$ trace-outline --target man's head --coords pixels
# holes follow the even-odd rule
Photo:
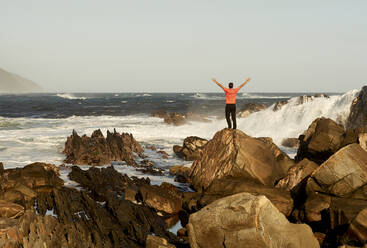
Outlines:
[[[233,88],[233,83],[231,81],[229,84],[229,88]]]

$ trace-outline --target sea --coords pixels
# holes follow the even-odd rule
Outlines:
[[[159,184],[165,181],[182,187],[168,172],[169,167],[176,165],[191,166],[191,162],[185,161],[175,156],[172,149],[173,145],[182,145],[184,139],[189,136],[197,136],[207,139],[211,139],[215,133],[227,126],[224,117],[224,93],[218,93],[45,93],[40,94],[18,94],[14,95],[0,94],[0,162],[3,162],[5,168],[21,167],[34,162],[44,162],[62,166],[65,157],[63,150],[67,138],[75,129],[79,135],[91,135],[94,130],[99,129],[106,135],[106,130],[131,133],[137,141],[145,147],[145,153],[155,166],[164,170],[164,174],[160,176],[155,176],[144,174],[125,164],[121,163],[114,164],[115,169],[130,176],[145,177],[150,177],[152,184]],[[247,103],[265,104],[267,108],[259,112],[253,113],[245,118],[237,118],[238,128],[247,134],[256,137],[271,137],[280,148],[292,157],[296,154],[296,150],[280,146],[284,138],[294,138],[302,134],[315,119],[323,116],[344,123],[348,117],[351,103],[359,91],[353,90],[345,93],[326,93],[328,97],[315,97],[299,105],[299,96],[308,95],[312,96],[321,92],[305,93],[238,93],[237,98],[237,113]],[[151,113],[159,110],[181,113],[192,112],[208,116],[211,122],[197,122],[193,121],[181,126],[175,126],[164,123],[163,119],[156,117],[151,117]],[[78,187],[76,183],[68,179],[69,170],[65,169],[60,172],[67,186]],[[147,148],[153,146],[168,153],[168,159],[162,159],[161,154]],[[290,102],[277,111],[273,111],[274,103],[286,100]],[[85,170],[89,166],[80,166]]]

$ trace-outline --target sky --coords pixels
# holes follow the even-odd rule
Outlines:
[[[67,92],[216,92],[221,90],[211,80],[212,76],[225,85],[232,81],[236,85],[251,77],[251,82],[243,88],[249,92],[344,92],[367,85],[367,0],[346,0],[251,0],[187,0],[183,1],[171,0],[62,0],[0,0],[0,68],[16,73],[37,83],[48,91]]]

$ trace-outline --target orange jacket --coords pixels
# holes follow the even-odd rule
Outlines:
[[[236,102],[236,96],[237,92],[241,89],[239,88],[223,88],[224,92],[225,92],[226,100],[226,104],[235,104]]]

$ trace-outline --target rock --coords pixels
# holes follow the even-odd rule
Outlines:
[[[185,228],[180,228],[177,232],[177,236],[180,237],[187,237],[188,233],[187,235],[187,229]]]
[[[113,161],[124,161],[129,165],[136,165],[134,153],[138,154],[141,157],[143,157],[143,150],[139,143],[133,138],[132,134],[124,133],[120,134],[115,131],[111,134],[108,130],[106,140],[100,130],[95,130],[90,138],[85,135],[81,137],[74,131],[72,135],[68,137],[65,146],[64,152],[67,156],[64,162],[76,165],[102,165],[109,164]]]
[[[238,115],[243,118],[246,117],[252,113],[257,112],[258,112],[267,108],[268,107],[264,104],[249,103],[245,104],[241,107],[241,108]]]
[[[358,142],[362,148],[366,151],[367,151],[367,133],[363,133],[359,134],[358,138]]]
[[[354,128],[365,127],[367,124],[367,110],[365,106],[367,105],[367,86],[363,86],[361,90],[358,95],[353,101],[350,108],[350,113],[348,117],[346,127],[347,125],[347,129]]]
[[[0,218],[17,218],[22,215],[24,214],[24,207],[20,205],[13,203],[0,200]]]
[[[225,197],[239,193],[245,192],[254,195],[263,195],[267,197],[278,210],[286,216],[289,216],[293,208],[293,201],[291,197],[290,193],[284,190],[272,188],[249,180],[244,180],[240,178],[234,178],[229,177],[214,181],[206,190],[199,201],[201,207],[205,206],[221,198]]]
[[[0,180],[0,188],[3,192],[17,187],[20,191],[25,190],[29,192],[31,190],[25,189],[27,188],[20,189],[19,183],[20,184],[34,190],[42,190],[42,188],[46,188],[59,187],[64,184],[63,180],[59,178],[55,171],[55,167],[51,165],[42,163],[33,163],[28,165],[23,168],[8,169],[4,171],[3,176]]]
[[[168,124],[172,124],[177,126],[182,125],[183,125],[187,122],[186,121],[183,115],[180,114],[175,112],[171,112],[173,113],[169,113],[165,116],[164,117],[164,122]]]
[[[296,157],[296,161],[300,161],[304,158],[311,160],[319,164],[323,163],[325,161],[341,147],[343,141],[344,135],[344,128],[332,120],[321,117],[312,122],[312,123],[304,134],[299,136],[300,145]]]
[[[169,168],[169,170],[170,174],[174,176],[178,176],[180,175],[186,177],[188,177],[190,172],[190,167],[184,166],[176,165]]]
[[[207,123],[212,121],[208,119],[208,116],[205,116],[203,115],[190,112],[186,113],[185,116],[186,120],[191,121],[201,122],[205,122]]]
[[[184,159],[188,161],[192,161],[200,158],[204,148],[208,141],[205,139],[198,137],[194,136],[190,136],[190,137],[185,138],[182,147],[178,146],[174,146],[173,150],[177,156]]]
[[[0,176],[2,176],[4,171],[4,167],[2,162],[0,162]]]
[[[169,244],[167,240],[163,238],[157,236],[149,235],[148,234],[146,241],[146,248],[175,248],[175,246],[171,244]]]
[[[189,223],[187,226],[189,234],[190,246],[194,248],[225,247],[229,248],[240,247],[304,247],[306,248],[319,247],[318,242],[314,236],[310,227],[304,224],[293,224],[289,223],[285,216],[278,211],[265,196],[256,196],[246,193],[241,193],[220,199],[207,206],[198,212],[190,215]]]
[[[274,104],[273,111],[277,111],[281,109],[284,105],[288,104],[288,101],[286,100],[282,100],[284,101],[280,101]]]
[[[164,187],[164,183],[163,186],[156,186],[144,185],[139,188],[139,193],[141,196],[144,203],[150,207],[162,212],[169,214],[176,214],[182,210],[182,202],[180,197],[174,192]]]
[[[298,148],[299,144],[299,142],[298,138],[285,138],[287,139],[283,139],[281,143],[282,146],[292,148]]]
[[[320,192],[326,194],[342,197],[360,198],[359,194],[363,193],[363,187],[361,192],[356,191],[367,183],[367,152],[361,148],[358,144],[351,144],[341,149],[333,155],[310,175],[312,176],[308,180],[306,190],[308,192]],[[363,195],[360,197],[365,198]]]
[[[76,166],[73,166],[69,178],[74,181],[78,183],[84,188],[89,190],[91,195],[95,200],[102,201],[106,201],[107,198],[112,197],[117,197],[123,194],[125,190],[128,186],[134,185],[138,186],[151,183],[148,178],[148,180],[136,178],[132,180],[127,176],[120,173],[115,170],[113,166],[105,168],[100,168],[92,167],[86,171],[83,170]]]
[[[261,138],[253,138],[238,130],[223,129],[215,134],[212,140],[207,143],[200,159],[194,161],[190,173],[191,182],[195,189],[199,190],[207,188],[213,181],[229,176],[251,179],[256,181],[264,185],[273,186],[275,182],[285,176],[288,170],[294,163],[291,159],[274,144],[271,139]]]
[[[285,189],[290,191],[303,180],[310,175],[314,170],[318,168],[317,164],[305,158],[306,159],[304,159],[293,166],[288,170],[288,175],[277,183],[276,188],[280,188]]]
[[[350,225],[345,236],[352,240],[358,240],[361,242],[366,243],[367,239],[367,208],[365,208],[357,215]]]

